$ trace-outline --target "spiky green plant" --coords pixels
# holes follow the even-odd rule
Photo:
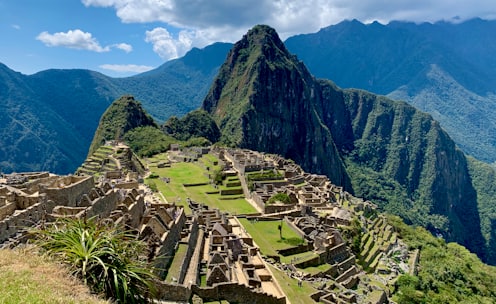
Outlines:
[[[140,241],[130,232],[115,226],[107,226],[92,219],[88,220],[72,219],[60,219],[45,229],[35,231],[37,243],[48,255],[58,258],[69,265],[75,275],[81,278],[94,292],[103,293],[109,298],[116,300],[120,303],[142,303],[148,301],[155,291],[153,282],[154,276],[151,268],[144,257],[146,252],[146,245]]]

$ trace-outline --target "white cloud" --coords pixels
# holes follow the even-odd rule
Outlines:
[[[114,71],[114,72],[125,73],[131,72],[136,73],[141,73],[154,69],[154,67],[143,65],[139,65],[129,64],[125,65],[109,64],[104,64],[99,66],[102,69]]]
[[[112,46],[119,49],[120,49],[126,52],[127,53],[131,52],[133,49],[134,48],[130,45],[125,43],[119,43],[121,44],[116,44]]]
[[[86,50],[98,52],[106,52],[110,51],[110,46],[102,47],[95,38],[93,38],[91,33],[85,32],[77,29],[75,30],[70,30],[67,32],[60,32],[52,34],[45,31],[39,34],[36,39],[41,41],[46,45],[51,47],[58,46],[66,47],[76,49]]]
[[[12,24],[11,27],[17,30],[20,30],[22,28],[20,26],[16,24]]]
[[[132,46],[125,43],[121,43],[108,46],[101,46],[97,40],[97,39],[93,37],[91,33],[82,31],[78,29],[70,30],[66,32],[59,32],[52,34],[45,31],[39,34],[36,39],[42,42],[47,46],[52,47],[65,47],[75,49],[85,50],[97,52],[106,52],[110,51],[112,47],[120,49],[128,53],[132,51]]]
[[[496,7],[493,0],[481,0],[463,1],[441,0],[436,1],[428,0],[305,0],[260,0],[244,1],[220,0],[82,0],[83,5],[113,8],[120,19],[126,23],[138,22],[142,23],[155,22],[163,22],[168,28],[173,27],[185,31],[190,45],[200,47],[216,41],[237,41],[250,28],[257,24],[267,24],[275,28],[283,39],[295,34],[313,32],[346,19],[357,19],[365,23],[377,20],[385,24],[392,20],[401,20],[419,22],[445,20],[452,20],[455,16],[459,17],[458,21],[476,17],[492,19],[496,18]],[[175,38],[164,35],[161,43],[155,41],[154,46],[163,58],[181,56],[186,45],[181,37]],[[153,38],[148,38],[152,43]]]
[[[173,59],[183,55],[187,51],[193,46],[193,39],[201,42],[202,38],[197,36],[197,32],[183,30],[178,33],[177,38],[175,38],[171,35],[167,29],[161,27],[157,27],[150,31],[146,31],[146,36],[145,41],[153,44],[153,49],[159,56],[165,60]]]

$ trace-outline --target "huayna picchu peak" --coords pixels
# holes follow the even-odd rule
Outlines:
[[[221,130],[221,140],[224,144],[272,153],[277,153],[294,160],[306,170],[327,175],[336,183],[342,185],[347,189],[351,189],[351,184],[329,129],[318,116],[322,104],[320,87],[302,63],[298,62],[295,56],[291,56],[273,28],[263,25],[259,25],[250,30],[241,40],[234,45],[204,101],[203,108],[213,115]],[[326,155],[326,158],[308,157],[312,155]]]
[[[203,103],[203,109],[212,114],[221,131],[221,140],[224,144],[282,155],[293,160],[309,172],[326,174],[332,181],[360,197],[366,197],[378,202],[383,210],[400,215],[410,223],[422,225],[450,240],[459,242],[485,258],[486,246],[481,233],[476,194],[469,175],[465,157],[446,133],[432,117],[417,110],[410,105],[360,90],[340,89],[329,80],[318,80],[312,76],[303,63],[289,53],[272,28],[259,25],[250,30],[231,50]]]

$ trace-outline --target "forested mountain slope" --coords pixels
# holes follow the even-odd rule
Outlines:
[[[363,24],[356,20],[346,21],[322,29],[316,33],[295,36],[287,39],[285,43],[290,51],[303,60],[313,74],[320,78],[333,79],[340,87],[365,89],[375,93],[407,101],[418,108],[432,115],[466,153],[487,162],[496,161],[496,60],[494,54],[496,47],[494,36],[496,29],[496,21],[474,19],[457,24],[443,22],[418,24],[403,22],[392,22],[386,25],[376,22],[369,24]]]
[[[220,64],[224,59],[230,44],[217,43],[203,49],[193,49],[182,58],[168,62],[155,70],[128,78],[111,78],[96,72],[85,70],[47,70],[31,75],[25,75],[13,71],[4,65],[0,65],[0,103],[2,107],[0,111],[0,172],[27,171],[36,171],[45,170],[60,174],[73,173],[84,160],[101,116],[112,101],[125,94],[131,94],[141,101],[151,115],[160,122],[173,115],[181,116],[199,107]]]
[[[365,91],[351,89],[342,90],[329,81],[315,79],[301,62],[286,49],[273,29],[266,26],[256,26],[234,45],[213,84],[203,104],[203,108],[213,115],[221,131],[221,141],[225,144],[279,154],[294,160],[302,166],[306,171],[327,174],[333,182],[352,191],[358,196],[370,198],[386,210],[401,215],[411,223],[421,224],[451,240],[461,243],[484,258],[485,254],[484,240],[481,233],[476,194],[469,175],[465,157],[448,135],[432,117],[403,102],[394,101]]]

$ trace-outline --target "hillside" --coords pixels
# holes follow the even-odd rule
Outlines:
[[[496,45],[492,37],[496,27],[496,22],[475,19],[457,24],[443,22],[418,24],[402,22],[392,22],[386,25],[376,22],[369,24],[363,24],[356,20],[346,21],[322,29],[316,33],[295,36],[287,39],[285,43],[290,51],[303,60],[313,74],[320,78],[333,79],[340,87],[351,88],[359,88],[390,97],[407,101],[421,110],[431,114],[466,153],[487,162],[496,161],[496,127],[494,123],[496,116],[496,108],[494,107],[496,78],[494,52]]]
[[[139,127],[144,127],[149,126],[154,127],[158,127],[151,116],[144,111],[140,102],[135,100],[133,96],[126,95],[121,97],[113,102],[102,115],[99,124],[88,152],[89,155],[93,154],[100,146],[104,145],[106,141],[118,140],[122,140],[127,132]]]
[[[266,26],[256,26],[237,42],[229,54],[203,103],[203,108],[213,115],[221,130],[221,142],[230,145],[279,154],[292,159],[307,171],[327,174],[334,183],[353,191],[357,196],[370,198],[386,210],[401,215],[411,223],[421,224],[434,232],[442,234],[447,240],[459,242],[485,258],[484,240],[481,233],[476,194],[469,175],[465,156],[432,117],[419,111],[403,102],[398,102],[360,90],[342,90],[329,81],[317,81],[300,61],[288,52],[273,29]]]
[[[449,134],[464,152],[486,162],[496,161],[496,118],[494,85],[496,81],[496,64],[492,55],[496,48],[492,35],[496,27],[496,22],[475,19],[458,24],[444,22],[419,24],[395,22],[385,25],[376,22],[366,25],[356,21],[346,21],[323,29],[317,33],[293,36],[285,41],[285,45],[304,62],[315,77],[331,79],[341,87],[359,88],[408,102],[433,116]],[[1,126],[3,153],[0,171],[48,170],[60,173],[73,172],[84,159],[100,116],[108,105],[118,97],[127,94],[135,96],[158,122],[163,122],[173,115],[180,117],[200,106],[218,69],[232,45],[227,43],[216,43],[203,49],[193,49],[183,57],[166,63],[154,70],[128,78],[110,78],[96,72],[80,70],[50,70],[27,76],[2,66],[2,85],[9,88],[2,91],[1,100],[6,100],[7,112],[12,111],[6,119],[7,123]],[[74,136],[79,138],[78,142],[70,142]],[[30,110],[35,103],[37,111]],[[16,80],[9,79],[14,74]]]
[[[209,88],[212,80],[215,76],[221,63],[225,60],[226,54],[232,45],[227,43],[215,43],[200,50],[195,48],[188,52],[184,57],[164,63],[163,65],[151,71],[127,78],[113,79],[113,81],[120,89],[122,94],[129,94],[142,101],[145,109],[159,122],[163,122],[173,115],[180,117],[193,110],[199,107]]]
[[[25,249],[4,249],[0,250],[0,296],[2,303],[18,303],[33,304],[44,303],[65,304],[69,303],[102,304],[109,303],[109,301],[105,301],[92,294],[87,286],[69,274],[69,270],[58,263],[54,261],[47,261],[46,258],[37,255],[34,250]]]
[[[62,174],[74,172],[84,160],[101,116],[112,101],[125,94],[130,94],[143,101],[143,105],[156,120],[164,121],[172,115],[181,116],[194,109],[198,108],[207,91],[213,77],[231,45],[219,43],[201,49],[194,49],[180,59],[169,61],[155,70],[128,78],[111,78],[96,72],[85,70],[49,70],[30,75],[25,75],[15,72],[4,65],[0,64],[0,100],[4,108],[0,113],[0,172],[8,173],[18,171],[49,171]]]

